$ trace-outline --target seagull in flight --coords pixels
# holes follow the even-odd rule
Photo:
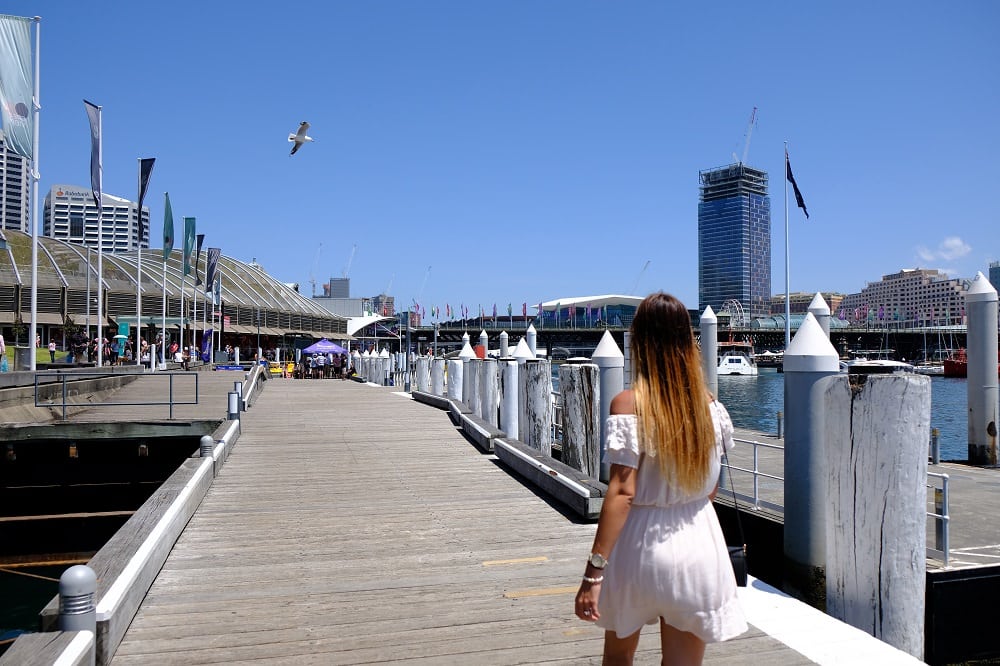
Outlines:
[[[310,126],[308,122],[302,121],[300,124],[296,133],[289,134],[288,141],[294,143],[294,144],[289,155],[294,155],[305,142],[312,142],[314,139],[306,135],[306,133]]]

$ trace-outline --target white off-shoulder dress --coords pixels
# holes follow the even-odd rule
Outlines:
[[[737,598],[737,587],[722,532],[709,496],[719,477],[721,453],[733,447],[733,427],[728,413],[719,402],[711,402],[711,412],[715,427],[718,455],[714,457],[703,487],[693,494],[686,494],[669,485],[661,472],[658,459],[640,453],[636,417],[632,415],[611,415],[606,422],[608,444],[606,458],[608,462],[637,469],[635,496],[625,524],[608,559],[599,600],[600,618],[596,624],[624,638],[660,618],[677,629],[693,633],[706,642],[719,642],[736,636],[747,630],[745,618]]]

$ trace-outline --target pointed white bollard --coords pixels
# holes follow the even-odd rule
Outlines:
[[[819,381],[814,388],[824,403],[823,438],[826,495],[825,570],[826,613],[918,658],[923,657],[925,608],[927,497],[927,434],[930,428],[931,378],[910,373],[891,375],[834,375]]]
[[[499,383],[497,371],[497,361],[493,358],[487,358],[480,361],[480,392],[481,418],[495,428],[499,422]]]
[[[390,354],[387,348],[383,348],[379,355],[379,381],[383,386],[387,386],[391,385],[391,361]]]
[[[998,293],[982,272],[978,272],[966,294],[967,330],[967,364],[968,436],[968,460],[970,464],[996,465],[998,461],[997,439],[998,417],[998,337]]]
[[[434,396],[443,397],[445,394],[445,367],[446,363],[443,358],[433,358],[431,361],[431,376],[430,391]]]
[[[831,311],[827,303],[818,291],[808,306],[808,312],[813,314],[819,324],[827,337],[830,338],[830,327]]]
[[[560,392],[562,396],[562,462],[597,479],[600,473],[601,436],[599,367],[584,358],[571,358],[559,367]]]
[[[702,368],[708,390],[714,396],[718,396],[718,341],[717,336],[718,320],[711,306],[707,306],[700,318],[700,332]]]
[[[461,339],[463,344],[463,349],[465,345],[470,345],[470,337],[467,331],[465,331]]]
[[[516,359],[508,357],[499,360],[500,419],[499,427],[509,438],[519,439],[518,427],[519,413],[519,387],[518,376],[519,364]]]
[[[537,333],[532,323],[526,331],[525,338],[533,358],[537,358]]]
[[[499,336],[499,358],[505,358],[509,356],[509,336],[506,331],[502,331]]]
[[[809,312],[784,353],[784,412],[785,416],[784,495],[785,500],[784,561],[785,591],[819,608],[826,590],[823,581],[826,560],[826,458],[823,446],[823,399],[813,387],[824,377],[839,374],[839,359],[836,351],[814,316]]]
[[[463,335],[464,345],[458,356],[459,360],[463,362],[463,368],[461,376],[462,380],[462,400],[466,405],[471,407],[469,400],[471,391],[470,384],[472,378],[470,362],[477,357],[470,343],[468,333]]]
[[[488,335],[485,330],[482,330],[479,336],[479,344],[483,349],[484,357],[488,356],[489,346]]]
[[[518,394],[518,433],[509,433],[507,434],[525,443],[527,436],[527,418],[526,414],[527,406],[527,402],[526,383],[524,379],[524,365],[528,360],[536,358],[529,347],[526,338],[522,338],[518,343],[515,349],[514,357],[519,366],[518,373],[517,396]]]
[[[525,436],[522,440],[525,444],[551,457],[552,393],[551,365],[548,360],[538,359],[530,359],[523,365],[526,400],[525,419]]]
[[[592,362],[598,366],[600,374],[599,385],[599,423],[603,426],[610,414],[610,404],[613,398],[624,389],[624,371],[625,361],[624,356],[614,339],[610,331],[605,330],[600,341],[591,358]],[[607,434],[605,428],[601,427],[600,432],[600,454],[601,468],[599,480],[606,483],[609,479],[610,463],[604,462],[605,453],[607,449]]]

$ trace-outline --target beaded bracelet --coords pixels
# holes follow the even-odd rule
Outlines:
[[[593,577],[583,576],[582,580],[588,583],[593,584],[601,583],[604,579],[603,575],[597,577]]]

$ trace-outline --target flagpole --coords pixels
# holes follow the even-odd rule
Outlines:
[[[138,234],[137,253],[136,320],[136,342],[133,352],[136,365],[142,365],[141,356],[141,289],[142,263],[141,259],[142,249],[142,228],[141,213],[142,187],[142,158],[137,158],[139,163],[138,178],[138,198],[136,212],[137,212],[136,221]]]
[[[29,341],[30,353],[29,357],[30,361],[29,368],[33,373],[36,369],[37,349],[35,343],[38,334],[37,321],[37,278],[39,233],[38,214],[38,187],[40,176],[38,165],[40,109],[40,25],[41,17],[35,16],[33,20],[35,24],[35,50],[33,98],[32,175],[32,234],[31,257],[31,329]]]
[[[98,221],[98,271],[97,290],[98,294],[97,303],[97,336],[98,340],[97,361],[98,367],[103,367],[103,344],[104,340],[103,327],[103,291],[102,287],[103,277],[103,158],[103,110],[101,106],[97,106],[98,116],[98,178],[101,194],[100,201],[96,201]]]
[[[784,213],[785,247],[785,350],[787,351],[790,344],[790,276],[789,261],[790,257],[789,246],[788,200],[787,194],[788,178],[787,179],[788,166],[787,139],[784,143],[785,172],[784,185]]]
[[[163,264],[162,289],[162,315],[161,334],[160,349],[157,351],[165,364],[166,358],[165,352],[166,346],[166,325],[167,305],[166,282],[166,259],[164,259]],[[151,364],[159,361],[151,357]]]

